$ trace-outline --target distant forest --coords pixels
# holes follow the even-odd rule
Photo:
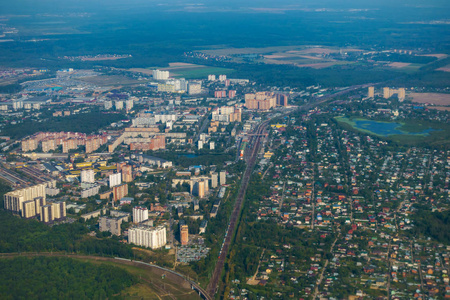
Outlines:
[[[51,118],[43,122],[34,121],[30,120],[26,120],[22,123],[13,125],[9,125],[2,129],[2,135],[9,136],[14,139],[22,138],[40,131],[57,131],[55,132],[65,131],[79,132],[89,134],[95,132],[100,128],[107,126],[114,122],[121,120],[126,119],[126,116],[122,114],[95,112],[88,113],[78,114],[65,117],[59,117]]]

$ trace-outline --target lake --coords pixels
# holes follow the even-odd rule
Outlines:
[[[355,128],[369,131],[377,135],[383,136],[394,135],[427,135],[435,129],[430,128],[425,130],[421,132],[407,132],[397,129],[403,125],[399,123],[383,122],[368,120],[354,120]]]

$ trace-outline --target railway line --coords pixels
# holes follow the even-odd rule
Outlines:
[[[261,138],[265,136],[263,133],[269,121],[269,119],[260,124],[255,131],[256,134],[252,137],[251,143],[253,146],[249,154],[245,156],[247,164],[235,204],[230,219],[229,225],[227,229],[221,251],[212,276],[206,291],[212,297],[214,296],[217,290],[219,280],[224,267],[225,260],[231,244],[234,231],[238,222],[240,213],[242,207],[246,189],[248,185],[256,160],[260,145]]]

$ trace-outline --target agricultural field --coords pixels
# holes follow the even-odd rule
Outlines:
[[[308,46],[281,46],[279,47],[249,48],[234,48],[218,49],[202,50],[201,52],[207,55],[218,56],[228,56],[232,57],[232,62],[242,63],[251,58],[253,62],[277,65],[293,65],[299,67],[308,67],[318,69],[326,68],[336,65],[352,64],[354,62],[338,60],[329,57],[330,54],[353,52],[360,52],[363,50],[350,48],[344,49],[328,47]]]
[[[412,98],[412,102],[417,103],[431,105],[446,106],[450,106],[450,94],[432,93],[411,93],[410,96]]]

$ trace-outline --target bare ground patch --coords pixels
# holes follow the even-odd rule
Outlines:
[[[395,68],[403,68],[408,66],[412,64],[410,63],[394,62],[388,65],[389,66]]]
[[[416,103],[427,104],[432,104],[440,106],[449,106],[450,104],[450,94],[430,93],[411,93],[410,95],[413,99],[412,101]]]

